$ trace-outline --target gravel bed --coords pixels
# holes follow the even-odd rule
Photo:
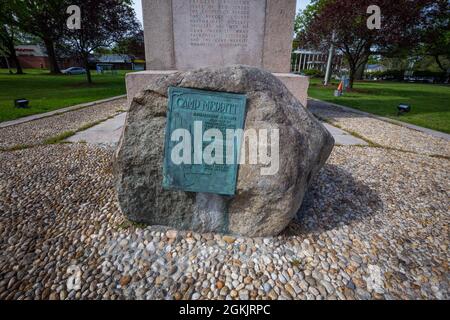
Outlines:
[[[419,131],[397,125],[353,112],[349,112],[320,101],[308,100],[308,109],[320,118],[325,119],[345,130],[351,132],[355,132],[364,138],[372,142],[385,147],[414,152],[423,154],[450,157],[450,142],[444,139],[438,138]]]
[[[84,126],[90,124],[106,119],[125,109],[126,107],[126,99],[124,98],[76,110],[67,112],[57,115],[28,122],[4,128],[0,128],[0,149],[10,148],[15,146],[26,145],[35,145],[43,143],[46,140],[67,131],[75,131]]]
[[[228,236],[175,231],[156,226],[143,227],[125,222],[117,205],[112,176],[112,150],[81,144],[43,146],[12,152],[0,152],[0,299],[299,299],[449,299],[448,271],[449,175],[449,160],[379,148],[336,147],[330,159],[313,184],[300,211],[298,221],[292,223],[284,233],[276,237],[252,239]]]

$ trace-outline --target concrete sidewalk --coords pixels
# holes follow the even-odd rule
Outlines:
[[[104,99],[95,101],[76,105],[63,108],[48,112],[39,114],[32,115],[13,120],[9,121],[0,122],[0,128],[5,128],[11,126],[36,120],[60,114],[71,111],[73,111],[84,108],[107,102],[114,101],[126,97],[126,95],[122,95]]]
[[[92,144],[112,146],[115,147],[119,142],[125,121],[126,117],[126,113],[122,113],[112,118],[84,131],[76,133],[74,136],[69,137],[66,141],[71,142],[84,142]],[[333,136],[337,145],[367,145],[367,143],[363,140],[353,136],[342,130],[327,123],[323,123]]]
[[[326,128],[333,136],[335,140],[335,144],[338,145],[367,145],[369,144],[365,141],[350,134],[343,130],[331,125],[327,123],[323,123],[323,124]]]
[[[316,117],[366,141],[370,144],[372,143],[381,147],[417,153],[427,155],[450,157],[450,144],[449,135],[439,132],[402,123],[402,124],[384,119],[367,113],[359,112],[355,110],[318,100],[309,99],[308,108]]]
[[[349,107],[329,102],[328,102],[313,98],[309,98],[307,99],[313,101],[324,104],[332,106],[341,110],[344,112],[352,113],[390,123],[407,128],[427,134],[437,138],[446,139],[444,140],[450,141],[450,134],[422,127],[401,121],[377,115],[356,109]]]
[[[117,145],[120,139],[123,129],[127,113],[123,112],[113,118],[107,120],[99,124],[84,131],[79,132],[65,140],[71,142],[85,142],[90,144],[103,145],[113,146]]]

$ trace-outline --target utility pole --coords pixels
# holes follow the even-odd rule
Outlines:
[[[324,83],[325,86],[329,84],[331,78],[332,68],[332,63],[334,51],[334,46],[333,42],[335,37],[334,38],[334,33],[333,31],[332,40],[330,46],[327,63],[326,72],[325,76]]]

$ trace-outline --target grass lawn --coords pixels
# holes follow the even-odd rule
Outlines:
[[[417,125],[444,132],[450,133],[450,85],[444,85],[418,84],[391,82],[356,82],[354,86],[354,90],[339,97],[334,97],[333,93],[338,84],[334,81],[333,86],[325,87],[321,84],[322,79],[311,79],[309,91],[309,96],[318,99],[350,107],[364,111]],[[399,117],[397,115],[397,106],[401,103],[406,103],[411,105],[411,112]]]
[[[65,107],[119,95],[126,93],[124,77],[128,71],[119,71],[117,75],[99,75],[94,72],[92,73],[94,84],[90,86],[86,83],[85,75],[57,76],[49,75],[47,71],[32,69],[25,70],[26,75],[10,75],[6,69],[0,69],[0,122],[14,119],[33,114],[43,113]],[[450,86],[446,85],[413,84],[390,82],[357,82],[353,91],[341,97],[334,97],[333,92],[338,83],[328,87],[321,86],[321,79],[311,79],[309,95],[314,98],[348,106],[375,114],[392,118],[440,131],[450,133]],[[13,99],[24,98],[30,100],[30,109],[18,109],[13,107]],[[400,117],[396,117],[398,103],[406,103],[412,106],[411,112]]]
[[[124,94],[126,93],[124,77],[126,73],[131,71],[119,71],[117,75],[99,75],[92,71],[93,85],[89,86],[84,75],[49,75],[47,70],[31,69],[25,69],[25,75],[10,75],[7,69],[0,69],[0,122],[14,119],[33,114],[43,113],[65,107],[97,100]],[[25,98],[30,101],[30,108],[26,109],[14,108],[14,99]]]

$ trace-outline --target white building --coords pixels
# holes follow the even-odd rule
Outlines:
[[[319,70],[325,73],[328,56],[328,53],[324,53],[320,51],[316,51],[304,49],[298,49],[293,51],[291,71],[300,73],[306,70]],[[340,72],[343,62],[343,55],[336,52],[333,56],[333,72]]]

